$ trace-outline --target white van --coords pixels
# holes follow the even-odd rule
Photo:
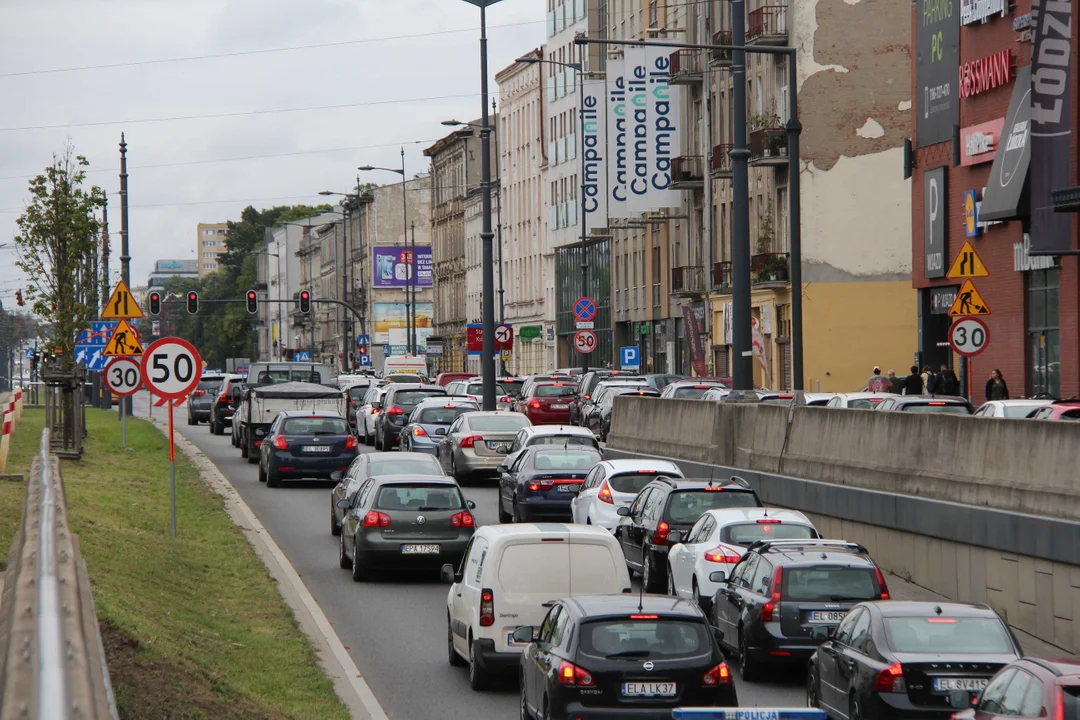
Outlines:
[[[408,375],[427,376],[427,366],[425,356],[401,355],[399,356],[390,356],[386,357],[383,371],[383,377],[394,375]]]
[[[447,596],[448,656],[451,666],[468,665],[470,686],[475,690],[483,689],[492,675],[498,673],[516,673],[524,643],[514,643],[512,636],[517,627],[540,626],[547,612],[546,603],[574,595],[631,593],[631,584],[620,545],[614,536],[600,527],[557,523],[485,525],[476,530],[459,569],[446,564],[442,569],[443,580],[453,584]]]

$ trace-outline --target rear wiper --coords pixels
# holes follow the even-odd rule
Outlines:
[[[840,602],[862,602],[867,600],[867,598],[858,597],[838,596],[829,596],[829,601]]]
[[[613,659],[627,657],[646,657],[651,654],[651,650],[629,650],[606,655],[606,659]]]
[[[428,512],[432,511],[447,510],[451,508],[432,506],[423,506],[419,508],[418,507],[418,511],[428,511]]]

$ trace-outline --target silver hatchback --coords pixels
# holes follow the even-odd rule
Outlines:
[[[475,473],[484,472],[493,474],[503,462],[512,445],[517,432],[524,427],[532,426],[530,420],[522,414],[509,411],[480,411],[466,413],[458,417],[448,428],[446,436],[439,441],[437,456],[447,473],[461,482]]]

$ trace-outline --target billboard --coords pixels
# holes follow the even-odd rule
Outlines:
[[[583,162],[584,170],[583,187],[585,219],[587,232],[607,227],[608,182],[606,165],[608,160],[605,103],[605,82],[599,79],[585,79],[583,83],[584,93],[582,100],[583,146]]]
[[[412,249],[398,246],[373,247],[373,287],[378,288],[405,288],[415,282],[415,288],[433,287],[432,265],[433,261],[432,248],[428,246],[415,246],[416,255],[415,272],[413,272]]]
[[[371,340],[376,344],[389,344],[391,340],[391,331],[401,331],[401,335],[394,333],[394,338],[403,338],[406,326],[406,303],[385,303],[377,302],[373,304],[374,332]],[[418,339],[430,336],[433,325],[433,303],[427,302],[418,302],[416,308],[417,335]]]
[[[953,126],[959,123],[959,80],[960,0],[917,0],[916,23],[916,147],[922,147],[951,140]]]
[[[946,171],[943,166],[924,172],[924,278],[940,278],[946,276],[947,245],[946,206],[947,200],[946,185]]]

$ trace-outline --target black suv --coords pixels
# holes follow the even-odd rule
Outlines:
[[[680,539],[690,530],[703,513],[709,510],[738,507],[762,507],[759,498],[746,481],[734,475],[730,480],[690,479],[659,477],[644,487],[630,506],[618,508],[617,513],[622,517],[614,532],[622,547],[630,574],[641,572],[645,592],[662,592],[665,588],[668,575],[667,554],[673,540],[671,534],[675,532]]]
[[[604,369],[590,371],[582,375],[578,383],[578,390],[576,398],[570,402],[569,413],[569,424],[584,425],[585,418],[580,414],[584,403],[590,400],[596,387],[601,381],[618,379],[620,377],[632,377],[638,374],[633,371],[616,371]]]
[[[440,386],[415,383],[392,383],[382,401],[382,412],[376,417],[374,431],[376,449],[388,451],[395,449],[399,442],[399,435],[413,409],[423,400],[436,396],[446,396],[446,390]]]
[[[731,572],[731,577],[720,578],[723,572],[714,572],[712,580],[723,583],[713,598],[713,625],[722,636],[721,644],[736,653],[744,680],[753,681],[765,663],[796,663],[803,666],[826,636],[838,626],[852,607],[864,601],[890,599],[883,574],[862,545],[836,540],[779,540],[753,543]]]
[[[689,706],[704,707],[738,707],[734,682],[704,615],[692,602],[667,597],[627,595],[587,595],[558,600],[551,607],[540,628],[520,627],[513,634],[514,643],[525,644],[520,663],[521,718],[631,717],[646,720],[671,719],[673,708]]]
[[[209,423],[211,432],[216,435],[223,435],[227,427],[231,426],[232,418],[236,408],[242,396],[244,388],[245,378],[241,376],[230,376],[225,379],[218,392],[213,398],[210,404]]]

